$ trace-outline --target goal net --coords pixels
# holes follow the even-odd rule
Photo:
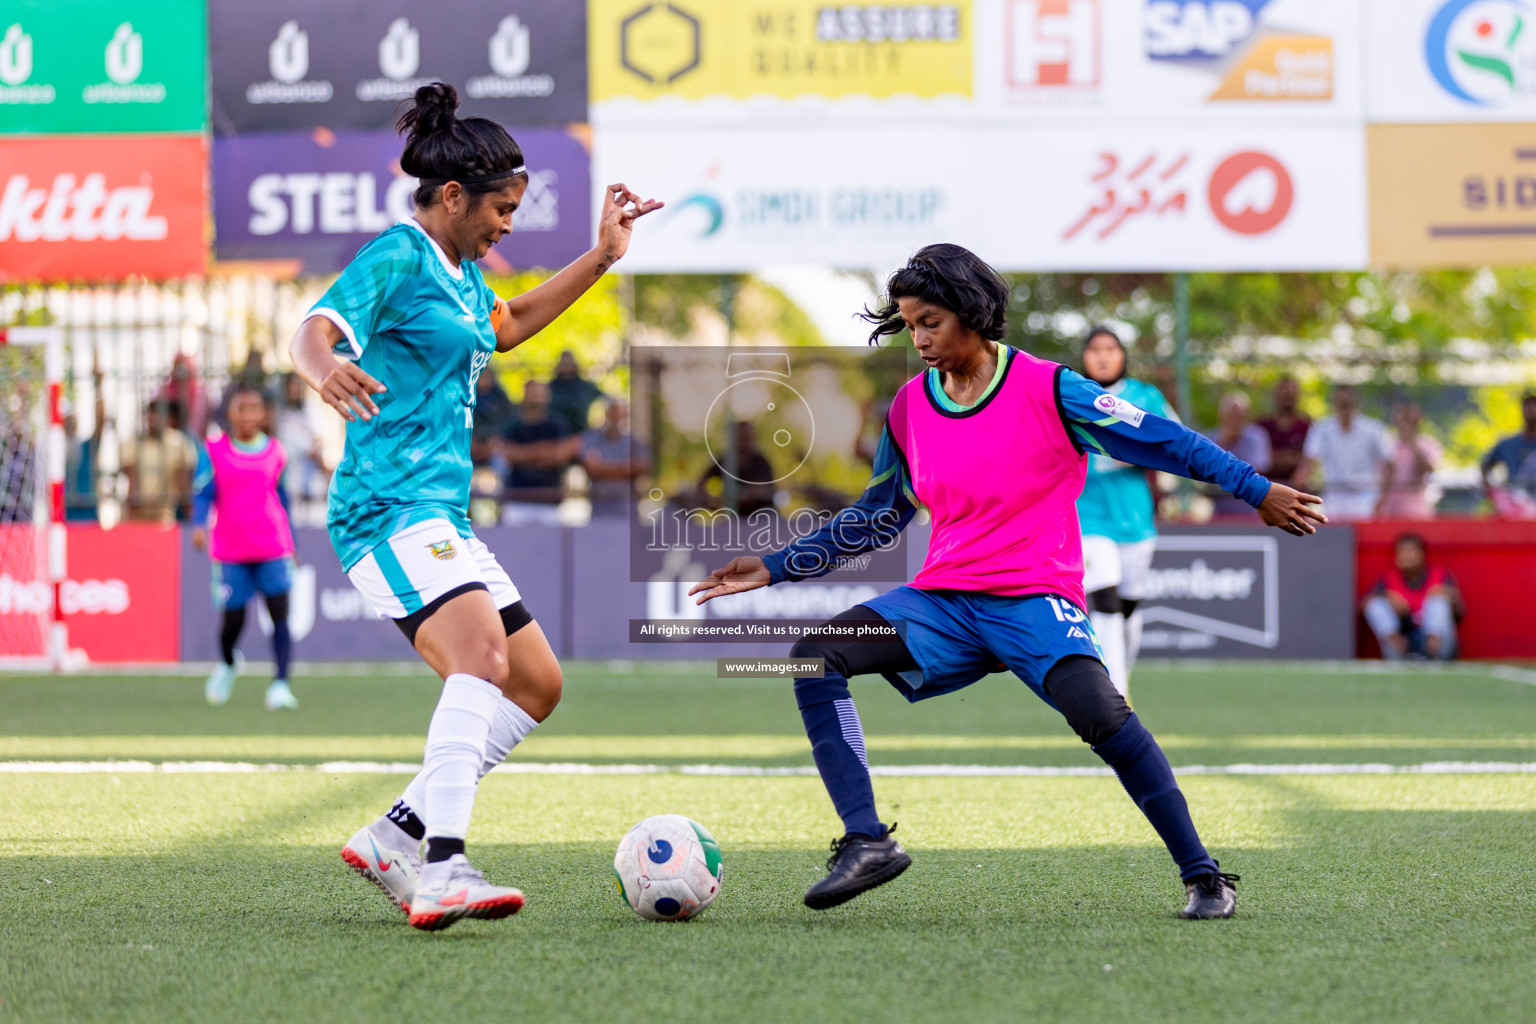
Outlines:
[[[62,621],[55,621],[56,582],[63,577],[64,536],[62,524],[52,529],[54,480],[62,482],[63,454],[62,428],[54,426],[63,360],[63,332],[52,328],[0,328],[0,667],[58,667],[66,645]]]

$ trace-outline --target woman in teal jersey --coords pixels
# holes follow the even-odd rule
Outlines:
[[[524,897],[516,889],[489,885],[468,863],[463,848],[478,781],[551,712],[561,696],[561,670],[550,646],[494,555],[472,533],[467,515],[471,474],[470,447],[477,378],[495,353],[511,350],[548,325],[624,255],[635,220],[663,204],[641,199],[621,184],[607,187],[595,248],[527,294],[503,301],[489,290],[475,262],[508,233],[529,181],[521,150],[501,126],[483,118],[457,118],[454,87],[437,82],[417,90],[414,105],[398,122],[408,136],[400,167],[420,180],[413,213],[366,244],[305,319],[290,347],[297,372],[347,420],[345,453],[331,484],[327,525],[344,570],[382,616],[393,620],[445,684],[428,729],[423,769],[385,816],[359,830],[341,851],[345,862],[408,913],[412,926],[433,931],[464,917],[501,918],[520,910]]]
[[[1089,453],[1085,486],[1076,506],[1083,536],[1084,584],[1090,604],[1090,618],[1104,650],[1106,668],[1120,694],[1128,696],[1129,675],[1140,646],[1141,615],[1136,606],[1147,594],[1147,582],[1156,542],[1155,497],[1148,483],[1148,471],[1098,453]],[[1111,329],[1101,326],[1090,329],[1083,346],[1083,375],[1112,394],[1150,413],[1177,421],[1178,417],[1155,386],[1126,376],[1127,360],[1123,343]]]

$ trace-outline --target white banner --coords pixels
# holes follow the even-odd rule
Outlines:
[[[1374,122],[1453,122],[1476,121],[1514,122],[1536,120],[1536,7],[1521,0],[1367,0],[1368,119]]]

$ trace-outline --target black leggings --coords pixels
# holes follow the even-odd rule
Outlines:
[[[1057,662],[1047,673],[1042,687],[1076,733],[1089,745],[1101,744],[1118,732],[1132,712],[1114,686],[1100,660],[1083,655],[1070,655]],[[898,673],[919,667],[903,640],[897,637],[853,641],[845,637],[818,637],[814,632],[794,645],[790,656],[797,658],[823,658],[826,677],[839,676],[845,679],[864,674]],[[840,614],[824,625],[843,625],[887,621],[872,609],[862,604]],[[796,680],[797,697],[802,707],[812,701],[811,694],[826,687],[825,679]]]

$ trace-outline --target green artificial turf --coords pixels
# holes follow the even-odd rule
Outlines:
[[[272,774],[0,773],[0,1021],[614,1021],[661,1017],[727,1021],[1430,1021],[1525,1021],[1536,1004],[1536,774],[1187,777],[1182,784],[1211,850],[1242,877],[1236,920],[1180,922],[1181,890],[1167,855],[1113,778],[878,778],[876,796],[915,860],[903,878],[844,907],[817,914],[799,904],[837,827],[817,779],[804,777],[493,775],[483,782],[470,849],[491,880],[522,886],[530,902],[518,917],[423,935],[340,863],[336,850],[352,831],[388,806],[407,778],[313,770]],[[1447,674],[1325,675],[1261,665],[1239,671],[1138,670],[1138,709],[1178,764],[1536,760],[1536,686]],[[141,758],[316,763],[338,759],[416,759],[436,688],[425,674],[301,678],[298,715],[261,712],[259,681],[243,682],[229,708],[202,708],[199,680],[186,677],[0,678],[0,760]],[[518,755],[527,760],[809,765],[786,684],[714,680],[712,672],[570,666],[566,703]],[[1018,685],[999,676],[959,695],[911,707],[874,684],[855,686],[876,764],[1095,764],[1056,717]],[[678,811],[706,823],[725,850],[725,889],[703,918],[683,925],[646,924],[628,911],[614,893],[609,866],[616,841],[640,817]]]

